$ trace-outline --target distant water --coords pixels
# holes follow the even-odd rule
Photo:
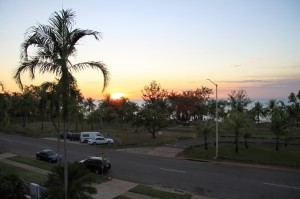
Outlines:
[[[260,102],[263,106],[263,107],[267,107],[269,102],[271,99],[275,99],[277,102],[281,101],[285,104],[287,105],[289,100],[288,98],[283,98],[285,99],[279,98],[272,98],[268,99],[264,98],[257,98],[255,99],[251,99],[252,102],[249,104],[248,109],[250,109],[254,107],[256,102]]]
[[[269,102],[271,99],[275,99],[277,101],[281,101],[285,103],[283,104],[288,104],[288,98],[282,99],[277,98],[279,99],[273,98],[268,99],[266,98],[256,98],[254,99],[250,99],[252,102],[248,105],[248,109],[249,109],[253,108],[256,102],[260,102],[263,106],[263,107],[267,107]],[[140,99],[137,99],[133,100],[129,100],[131,101],[138,104],[140,107],[144,102],[144,100]],[[223,98],[226,100],[227,100],[227,98]]]

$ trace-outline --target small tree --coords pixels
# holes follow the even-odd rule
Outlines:
[[[142,126],[144,126],[147,131],[151,134],[154,139],[156,138],[156,133],[161,130],[167,126],[167,120],[165,116],[161,113],[155,110],[145,108],[143,109],[137,113],[137,115],[136,119],[134,123],[137,127]]]
[[[15,175],[1,175],[0,178],[0,198],[11,199],[18,199],[25,198],[25,188],[22,181]]]
[[[196,124],[196,128],[199,134],[202,135],[203,135],[204,139],[205,146],[205,150],[208,150],[207,141],[208,136],[210,135],[213,129],[214,125],[214,121],[212,120],[203,120],[205,121],[198,120],[200,121]]]
[[[276,151],[280,150],[279,149],[279,140],[281,136],[286,134],[288,129],[289,123],[289,118],[288,114],[285,109],[277,109],[273,112],[271,122],[271,129],[274,134],[275,134],[276,138]]]
[[[227,117],[222,124],[223,124],[223,127],[226,131],[233,132],[235,136],[235,152],[238,153],[239,149],[239,138],[241,134],[247,135],[244,133],[250,132],[250,131],[252,128],[253,124],[249,116],[245,113],[243,113],[237,110],[230,112],[228,119]],[[248,148],[247,142],[246,140],[245,143],[247,146]]]
[[[88,170],[81,164],[77,162],[72,163],[68,163],[68,198],[77,199],[93,199],[92,195],[98,193],[95,187],[90,186],[94,181]],[[58,165],[53,168],[52,173],[48,173],[48,178],[44,186],[46,190],[42,195],[42,199],[63,199],[65,195],[64,182],[64,166]]]

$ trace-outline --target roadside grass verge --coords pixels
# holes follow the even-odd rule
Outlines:
[[[114,199],[132,199],[132,198],[125,196],[121,195],[119,196],[112,198]]]
[[[128,191],[136,193],[153,197],[156,197],[162,199],[171,199],[169,198],[176,199],[190,199],[192,196],[189,194],[180,194],[164,191],[158,190],[153,188],[149,186],[141,185],[139,185],[134,188]]]
[[[46,175],[36,173],[22,168],[17,167],[7,164],[0,162],[0,171],[6,174],[14,174],[18,176],[20,178],[26,181],[32,182],[35,183],[42,185],[46,180]]]
[[[289,166],[300,167],[300,145],[287,145],[289,146],[280,145],[279,151],[275,151],[275,144],[268,144],[250,143],[248,149],[241,143],[239,146],[239,153],[235,153],[235,145],[231,144],[219,143],[219,159],[225,159],[256,163],[271,164],[276,165]],[[215,156],[215,146],[209,145],[207,150],[204,149],[204,146],[199,146],[191,147],[187,149],[180,154],[186,157],[186,158],[199,159],[213,160]]]
[[[51,170],[56,164],[44,162],[37,160],[23,157],[19,156],[15,156],[15,157],[8,158],[9,160],[24,164],[28,165],[42,169],[49,171],[51,171]]]
[[[51,171],[52,168],[58,164],[49,163],[37,160],[32,159],[19,156],[15,156],[15,157],[8,158],[9,160],[24,164],[28,165],[42,169],[49,171]],[[109,181],[108,177],[99,175],[96,175],[92,173],[90,174],[96,184],[100,184]]]
[[[70,123],[69,127],[69,131],[73,133],[79,133],[82,131],[97,131],[101,133],[106,137],[110,137],[115,139],[115,143],[112,147],[116,148],[119,147],[146,147],[157,146],[183,139],[191,139],[195,137],[195,133],[192,127],[178,126],[173,127],[173,125],[157,134],[155,139],[153,139],[151,134],[147,132],[144,128],[139,128],[133,127],[128,124],[104,124],[101,126],[95,123],[93,130],[91,130],[90,125],[85,124],[81,127],[75,128],[75,124]],[[23,123],[19,123],[15,122],[8,128],[0,127],[4,132],[15,133],[19,135],[27,136],[32,137],[49,137],[56,138],[57,134],[51,122],[44,122],[44,128],[45,129],[41,130],[41,122],[28,122],[24,128]]]

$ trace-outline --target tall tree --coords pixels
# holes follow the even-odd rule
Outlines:
[[[300,102],[297,100],[300,100],[300,91],[299,89],[297,96],[296,94],[292,92],[288,98],[289,98],[289,105],[287,107],[288,112],[294,124],[295,127],[300,126]]]
[[[3,92],[5,93],[0,93],[0,125],[7,126],[8,126],[10,122],[9,111],[11,105],[10,94],[7,92]],[[4,86],[0,81],[0,85],[3,91],[4,91]]]
[[[96,106],[96,104],[94,102],[95,100],[91,98],[87,98],[84,102],[84,106],[87,113],[88,114],[89,114],[93,111],[95,110]]]
[[[235,90],[228,94],[229,98],[228,98],[231,109],[232,110],[236,110],[240,112],[244,112],[245,111],[247,107],[251,102],[250,98],[247,95],[247,94],[245,90],[242,90],[236,91]]]
[[[196,118],[201,118],[202,120],[202,116],[208,112],[208,108],[207,103],[209,97],[212,93],[212,89],[211,89],[204,87],[200,87],[202,88],[198,88],[195,90],[190,90],[184,91],[180,93],[171,92],[169,96],[169,100],[172,106],[175,113],[175,118],[184,124],[187,124],[191,118],[191,117]]]
[[[260,119],[261,117],[265,117],[266,116],[266,112],[263,106],[260,102],[255,102],[255,103],[254,107],[250,110],[250,114],[251,113],[253,114],[253,118],[255,122],[260,123],[261,120]]]
[[[80,39],[86,36],[93,36],[97,41],[101,36],[99,32],[91,30],[84,30],[77,28],[73,29],[75,14],[72,10],[64,10],[64,9],[59,12],[55,12],[49,19],[49,25],[38,24],[32,27],[27,31],[25,40],[21,46],[21,66],[16,71],[14,75],[15,80],[20,86],[22,88],[21,74],[29,70],[32,79],[35,78],[35,72],[37,68],[42,73],[54,73],[58,78],[58,84],[63,97],[62,100],[62,113],[64,124],[64,163],[67,164],[66,134],[69,111],[70,91],[70,85],[76,84],[76,80],[72,72],[78,72],[86,68],[98,69],[103,73],[104,83],[102,91],[107,87],[109,79],[109,74],[108,70],[104,64],[100,62],[85,62],[76,64],[72,64],[69,58],[76,54],[76,45]],[[31,46],[36,47],[36,53],[32,56],[28,57],[28,48]],[[68,188],[67,182],[68,176],[67,167],[65,167],[65,189]],[[67,190],[66,192],[65,198],[67,198]]]

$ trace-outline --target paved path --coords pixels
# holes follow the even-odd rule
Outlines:
[[[96,198],[107,199],[111,199],[117,196],[121,195],[125,193],[129,190],[133,188],[138,185],[138,184],[126,181],[116,179],[112,179],[112,180],[105,183],[98,184],[95,186],[97,190],[97,194],[92,197]]]

